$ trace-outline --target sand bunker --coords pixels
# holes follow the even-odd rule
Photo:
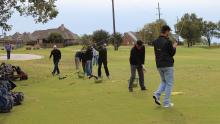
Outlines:
[[[31,54],[11,54],[11,60],[16,60],[20,61],[29,60],[33,60],[45,58],[43,56]],[[7,55],[5,54],[0,56],[0,60],[7,60]]]

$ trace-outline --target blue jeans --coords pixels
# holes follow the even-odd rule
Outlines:
[[[167,67],[165,68],[158,68],[158,70],[160,74],[161,79],[161,83],[158,89],[155,93],[155,95],[159,100],[160,98],[160,97],[163,92],[165,92],[164,105],[169,105],[171,101],[170,102],[170,98],[173,86],[174,74],[174,68],[172,67]]]
[[[93,66],[97,66],[98,64],[98,56],[93,56]]]
[[[86,63],[86,74],[87,76],[91,76],[92,74],[92,60],[88,60]]]

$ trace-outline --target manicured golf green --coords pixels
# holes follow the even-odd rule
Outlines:
[[[154,55],[152,47],[147,47],[146,56],[146,63],[147,71],[145,74],[146,83],[148,90],[147,92],[141,92],[139,88],[135,88],[134,93],[129,93],[127,89],[127,85],[130,73],[130,68],[128,63],[130,47],[122,47],[119,52],[114,52],[112,48],[109,49],[109,66],[111,74],[111,81],[104,77],[102,83],[97,83],[93,80],[83,79],[79,79],[74,68],[73,61],[74,51],[81,47],[70,47],[61,49],[63,56],[60,67],[63,76],[67,76],[66,80],[58,80],[58,77],[51,76],[52,62],[48,60],[50,49],[28,51],[21,49],[14,51],[14,53],[30,53],[44,56],[45,58],[40,60],[24,61],[10,61],[10,63],[21,66],[25,72],[29,74],[29,81],[17,81],[17,86],[16,91],[21,91],[25,93],[25,100],[23,105],[15,107],[10,114],[0,114],[0,124],[220,124],[220,95],[219,91],[220,87],[220,49],[192,48],[179,48],[175,60],[175,83],[174,92],[180,92],[182,93],[171,97],[175,105],[173,109],[165,109],[155,105],[152,98],[153,93],[160,83],[160,79],[156,69]],[[94,67],[95,75],[98,67]]]

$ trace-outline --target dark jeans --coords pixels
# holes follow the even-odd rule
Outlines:
[[[86,63],[86,72],[87,76],[91,76],[92,74],[92,60],[88,60]]]
[[[11,51],[7,51],[7,59],[10,60],[10,57]]]
[[[56,74],[60,74],[59,65],[58,67],[59,63],[59,60],[54,60],[54,69],[52,73],[54,74],[58,73]]]
[[[136,76],[136,69],[138,71],[139,81],[139,86],[140,84],[141,89],[145,89],[146,88],[144,82],[144,76],[143,67],[141,66],[131,65],[131,75],[129,83],[129,89],[132,89],[133,88],[133,84]]]
[[[84,61],[82,61],[82,64],[83,72],[86,73],[86,62]]]
[[[101,69],[102,67],[102,63],[104,66],[105,72],[107,77],[109,77],[110,76],[107,64],[107,61],[104,61],[99,59],[98,62],[98,76],[101,77],[102,75]]]

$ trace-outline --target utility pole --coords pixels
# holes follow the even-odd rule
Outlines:
[[[177,39],[176,39],[179,44],[180,41],[180,33],[182,32],[178,31],[177,25],[176,24],[175,28],[175,32],[177,36]],[[179,23],[179,17],[177,15],[177,24]]]
[[[113,31],[114,39],[113,37],[114,41],[115,50],[118,50],[118,45],[116,39],[115,40],[116,30],[115,17],[115,11],[114,0],[112,0],[112,9],[113,23]]]
[[[158,5],[157,9],[158,13],[157,11],[159,25],[159,31],[160,31],[162,26],[161,25],[161,12],[160,3],[158,1]]]
[[[160,3],[158,1],[158,9],[157,7],[158,15],[158,19],[160,22],[161,18],[161,12]]]

